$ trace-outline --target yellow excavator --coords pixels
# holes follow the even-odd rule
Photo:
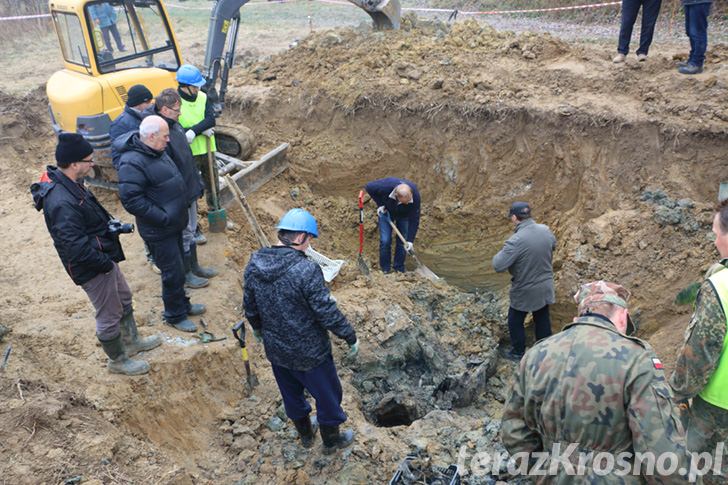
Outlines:
[[[47,83],[50,116],[54,131],[74,131],[83,135],[95,148],[95,175],[88,180],[91,184],[114,189],[118,179],[111,163],[109,128],[112,120],[122,113],[127,97],[127,90],[134,84],[144,84],[155,95],[167,88],[176,88],[175,73],[184,62],[163,0],[50,0],[50,10],[64,60],[64,69],[53,74]],[[241,9],[249,0],[214,0],[211,12],[203,71],[206,79],[204,90],[215,103],[216,115],[222,114],[229,72],[234,64]],[[399,29],[401,11],[399,0],[349,0],[370,14],[376,29]],[[223,164],[240,167],[239,157],[248,157],[233,131],[217,127],[216,134],[219,156],[223,158]]]

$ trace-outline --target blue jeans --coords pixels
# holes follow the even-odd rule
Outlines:
[[[388,273],[391,271],[391,249],[392,239],[395,238],[394,270],[400,272],[405,272],[405,261],[406,253],[403,244],[399,238],[395,235],[389,223],[390,219],[389,214],[379,215],[380,249],[380,267],[383,272]],[[408,236],[408,220],[402,219],[394,221],[396,226],[406,240]]]
[[[320,424],[326,426],[336,426],[346,421],[347,417],[341,406],[343,393],[341,385],[332,356],[330,355],[324,363],[308,371],[296,371],[272,364],[272,370],[282,396],[286,414],[292,421],[304,418],[311,412],[311,407],[304,395],[304,389],[308,390],[316,402],[317,419]]]
[[[185,275],[183,259],[182,234],[181,232],[176,235],[159,241],[151,241],[147,243],[156,264],[161,271],[162,289],[162,297],[164,305],[164,318],[166,322],[173,324],[185,320],[190,309],[190,303],[184,292]]]
[[[640,7],[642,7],[642,15],[640,39],[640,43],[636,53],[647,55],[652,41],[655,27],[661,6],[662,0],[622,0],[621,23],[618,45],[618,52],[626,55],[629,51],[629,46],[633,29]]]
[[[702,67],[705,59],[705,53],[707,49],[707,38],[708,18],[710,11],[711,3],[699,3],[701,4],[684,5],[686,34],[689,38],[691,48],[688,63]]]
[[[525,352],[526,341],[524,325],[524,322],[528,312],[517,310],[510,306],[508,314],[508,323],[510,339],[514,352],[521,354]],[[549,306],[547,305],[540,309],[532,312],[533,317],[535,337],[537,341],[552,335]]]

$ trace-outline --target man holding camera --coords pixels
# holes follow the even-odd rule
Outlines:
[[[119,239],[119,233],[134,231],[131,224],[122,224],[111,216],[84,185],[83,180],[93,169],[93,148],[81,135],[74,133],[60,133],[55,155],[58,166],[49,166],[41,181],[30,186],[37,211],[43,210],[45,221],[63,265],[72,280],[86,292],[96,311],[96,329],[97,337],[109,359],[107,367],[110,372],[128,375],[146,374],[149,370],[148,362],[128,358],[139,352],[152,349],[162,344],[159,336],[139,338],[133,314],[131,292],[117,263],[125,259]]]

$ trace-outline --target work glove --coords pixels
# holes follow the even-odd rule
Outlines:
[[[253,334],[255,338],[258,343],[262,343],[263,341],[262,333],[261,330],[255,330],[254,328],[253,333]]]
[[[203,131],[202,134],[208,137],[212,137],[214,134],[214,130],[213,128],[209,128],[209,129]]]
[[[386,213],[386,209],[385,206],[379,206],[377,209],[377,214],[380,216],[384,215]]]
[[[357,355],[359,351],[359,347],[358,338],[354,343],[349,346],[350,351],[349,349],[348,356],[350,358],[355,358]]]
[[[406,242],[404,245],[405,250],[409,253],[413,252],[413,249],[414,247],[412,242]]]
[[[192,144],[196,136],[195,132],[194,131],[190,129],[185,132],[185,134],[188,144]]]

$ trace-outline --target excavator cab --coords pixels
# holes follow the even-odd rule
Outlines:
[[[167,13],[161,0],[51,0],[50,9],[64,61],[64,69],[53,74],[46,85],[51,119],[55,131],[74,131],[80,133],[95,147],[97,164],[92,182],[112,187],[118,178],[111,164],[109,128],[112,121],[123,111],[127,98],[127,90],[134,84],[143,84],[156,94],[167,88],[176,87],[175,74],[182,60]]]

